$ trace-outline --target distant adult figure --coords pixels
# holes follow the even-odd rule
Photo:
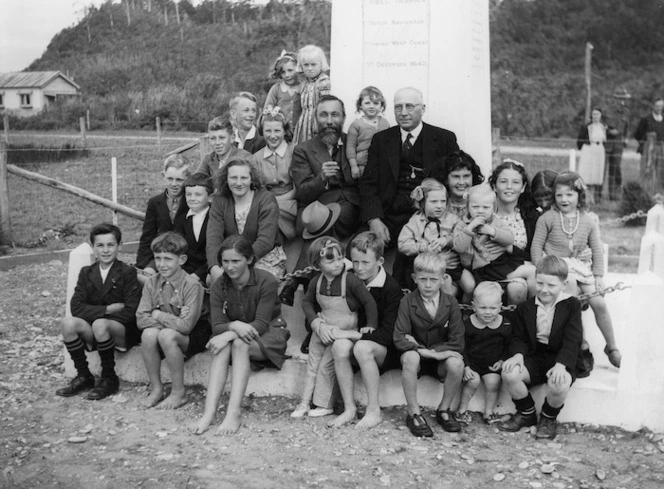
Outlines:
[[[577,148],[581,151],[577,171],[588,187],[592,190],[596,202],[601,198],[604,177],[606,156],[604,144],[607,139],[607,128],[602,120],[603,114],[601,109],[597,108],[593,108],[591,114],[591,121],[580,129],[577,141]]]
[[[394,98],[395,117],[398,125],[377,133],[373,138],[369,149],[367,166],[359,182],[361,201],[361,221],[367,223],[371,231],[375,233],[390,246],[395,246],[401,229],[413,213],[413,208],[409,197],[414,188],[433,172],[439,172],[447,155],[459,149],[454,133],[422,122],[422,117],[426,109],[422,93],[418,88],[406,87],[397,91]]]
[[[634,138],[639,142],[638,152],[641,153],[641,159],[640,178],[642,182],[649,184],[650,190],[661,190],[664,184],[664,99],[658,98],[654,101],[652,113],[641,119],[634,134]],[[651,142],[647,136],[652,133],[656,134]]]
[[[608,169],[607,173],[609,193],[609,199],[612,201],[620,200],[621,196],[622,182],[622,176],[621,165],[623,152],[628,135],[629,121],[629,114],[624,101],[621,100],[616,116],[611,122],[607,124],[607,140],[605,144],[606,156],[606,162]]]

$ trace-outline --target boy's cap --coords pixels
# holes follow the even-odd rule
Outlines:
[[[314,201],[303,210],[301,217],[302,222],[304,226],[303,237],[306,239],[312,239],[320,236],[332,228],[339,216],[341,211],[340,205],[336,203],[332,203],[325,205],[318,201]]]

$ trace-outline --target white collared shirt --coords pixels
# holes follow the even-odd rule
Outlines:
[[[410,133],[413,137],[411,141],[412,144],[414,144],[422,130],[423,126],[422,122],[420,122],[416,127],[409,131],[404,130],[403,128],[400,128],[401,140],[402,144],[406,141],[407,135]]]
[[[99,267],[101,278],[102,283],[105,283],[105,281],[109,273],[112,266],[112,265],[104,269],[100,263]]]
[[[546,306],[540,301],[538,297],[535,298],[535,303],[537,307],[537,312],[536,323],[537,331],[536,336],[537,342],[548,345],[555,312],[556,305],[560,302],[569,298],[571,295],[562,291],[551,306]]]
[[[288,147],[288,144],[284,139],[280,144],[274,151],[267,147],[266,145],[263,149],[263,159],[267,159],[275,154],[281,158],[283,158],[285,154]]]
[[[192,215],[192,226],[195,238],[198,243],[203,224],[210,207],[209,208],[209,204],[205,209],[202,210],[197,213],[191,210],[189,210],[186,217],[187,219]]]
[[[387,275],[383,267],[381,266],[377,275],[365,286],[369,289],[374,288],[382,288],[385,284]]]
[[[237,128],[234,129],[234,141],[238,143],[238,148],[243,149],[244,149],[244,143],[246,140],[250,140],[254,138],[256,134],[256,127],[252,126],[250,130],[248,132],[246,136],[244,141],[242,141],[239,135]]]
[[[664,115],[662,114],[657,114],[653,113],[653,117],[656,122],[662,122],[663,119],[664,121]]]

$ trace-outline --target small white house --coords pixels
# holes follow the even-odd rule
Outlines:
[[[31,116],[40,112],[50,104],[55,102],[58,98],[80,96],[80,86],[59,71],[49,71],[47,72],[17,72],[0,74],[0,110],[21,117]]]

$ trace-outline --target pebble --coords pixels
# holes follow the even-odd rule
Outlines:
[[[87,441],[88,437],[86,436],[73,436],[68,438],[68,442],[71,443],[83,443]]]
[[[493,480],[497,482],[503,481],[506,478],[505,474],[502,473],[498,473],[493,476]]]
[[[528,468],[530,464],[526,461],[522,461],[524,462],[519,463],[518,467],[521,469],[524,469]]]
[[[47,297],[51,296],[51,292],[45,290],[41,292],[41,296],[46,297]]]
[[[562,448],[562,443],[550,442],[546,445],[550,448],[554,449],[558,449]]]
[[[163,438],[167,437],[169,433],[164,431],[159,431],[155,433],[155,437],[156,436],[159,438]]]
[[[156,459],[162,461],[168,461],[173,459],[174,458],[174,454],[172,453],[165,453],[157,456]]]
[[[544,464],[540,467],[540,471],[545,474],[550,474],[554,472],[555,470],[555,465],[551,464]]]
[[[382,475],[379,480],[383,486],[390,486],[391,484],[391,479],[389,475]]]
[[[597,469],[595,475],[596,476],[598,480],[602,481],[605,480],[606,476],[606,472],[602,469]]]
[[[87,434],[91,433],[93,429],[93,425],[89,424],[84,427],[84,428],[80,430],[80,433]]]
[[[534,488],[538,488],[542,487],[542,483],[534,481],[530,482],[529,481],[529,485]]]
[[[112,402],[122,404],[128,402],[128,398],[125,396],[121,394],[117,394],[119,395],[112,396],[111,399]]]

